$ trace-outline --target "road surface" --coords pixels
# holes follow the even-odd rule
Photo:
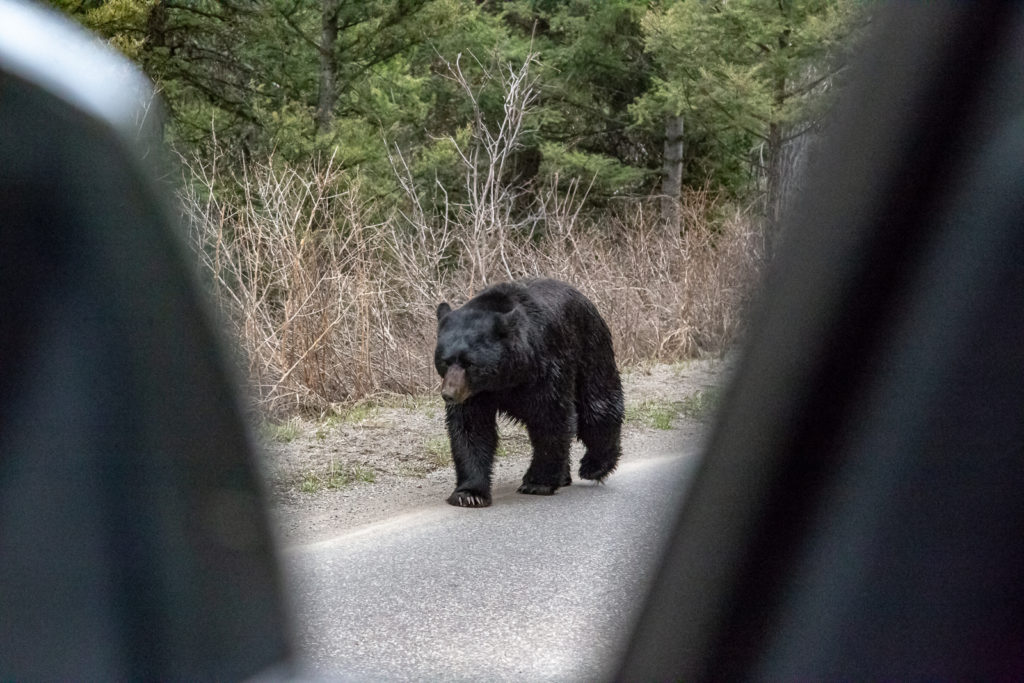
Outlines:
[[[662,543],[697,459],[692,448],[681,454],[626,463],[601,486],[578,482],[550,497],[520,495],[508,486],[496,490],[492,507],[484,509],[459,509],[441,503],[328,540],[286,550],[284,560],[294,599],[297,633],[309,675],[360,681],[564,681],[601,679],[621,652]]]

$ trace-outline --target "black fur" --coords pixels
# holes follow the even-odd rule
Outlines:
[[[581,439],[587,449],[578,469],[580,478],[600,481],[615,469],[621,452],[620,433],[624,412],[623,397],[609,330],[592,303],[571,286],[551,279],[496,284],[453,311],[446,302],[437,306],[438,338],[434,365],[443,379],[442,393],[446,400],[446,421],[458,483],[448,502],[456,506],[481,507],[491,503],[491,471],[498,440],[496,418],[499,411],[525,424],[533,449],[533,459],[518,492],[550,496],[560,487],[570,485],[569,450],[574,437]]]

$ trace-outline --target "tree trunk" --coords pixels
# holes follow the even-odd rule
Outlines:
[[[170,47],[172,56],[174,47],[167,45],[166,37],[167,25],[167,17],[166,8],[163,0],[156,0],[151,6],[147,16],[145,38],[143,45],[144,54],[143,58],[144,62],[152,59],[152,51],[158,47]],[[147,103],[145,119],[145,123],[151,127],[156,137],[156,142],[161,143],[167,139],[166,132],[168,110],[159,103],[159,91],[155,91],[152,102]]]
[[[683,142],[684,118],[680,115],[666,117],[664,150],[663,157],[663,178],[661,191],[662,197],[662,212],[668,229],[672,231],[679,231],[681,218],[680,203],[683,163]]]
[[[773,247],[774,241],[778,233],[780,221],[787,198],[785,192],[793,173],[792,160],[787,158],[786,149],[786,129],[779,121],[772,121],[769,126],[767,145],[767,167],[765,215],[768,222],[767,236],[769,249]],[[776,109],[782,111],[786,101],[786,78],[784,74],[780,74],[775,78],[773,95]],[[778,38],[778,49],[781,54],[789,49],[790,29],[782,30]]]
[[[319,94],[316,115],[316,127],[317,133],[324,133],[328,132],[333,121],[334,109],[337,98],[335,49],[338,33],[339,0],[322,0],[322,22],[321,39],[319,47]]]
[[[814,143],[816,133],[813,126],[808,125],[804,130],[796,134],[790,133],[781,144],[776,156],[775,204],[774,219],[778,221],[788,214],[804,185],[806,168],[811,148]]]
[[[782,193],[786,171],[783,150],[783,129],[780,123],[772,122],[769,127],[767,144],[766,195],[765,215],[774,231],[780,217],[783,200]]]

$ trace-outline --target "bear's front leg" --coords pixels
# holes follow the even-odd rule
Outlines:
[[[527,429],[533,450],[533,457],[529,468],[523,478],[523,484],[518,488],[519,493],[538,495],[552,495],[559,487],[571,485],[569,462],[570,449],[573,436],[572,427],[572,416],[557,410],[553,410],[547,413],[545,420],[541,423],[527,423]]]
[[[491,505],[491,478],[493,461],[498,441],[496,418],[496,408],[480,395],[462,403],[446,402],[446,422],[457,479],[457,486],[447,500],[449,504],[462,507],[485,507]]]

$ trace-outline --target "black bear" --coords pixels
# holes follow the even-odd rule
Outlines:
[[[524,424],[533,447],[533,457],[518,492],[528,494],[548,495],[571,483],[569,456],[572,439],[577,436],[587,448],[579,469],[580,478],[600,481],[615,469],[620,453],[620,433],[624,412],[623,396],[609,329],[595,307],[586,297],[566,283],[545,279],[491,285],[455,311],[445,302],[437,306],[438,334],[434,363],[443,380],[441,392],[446,404],[446,422],[458,482],[447,503],[465,507],[483,507],[491,504],[491,472],[498,439],[496,419],[499,411]]]

